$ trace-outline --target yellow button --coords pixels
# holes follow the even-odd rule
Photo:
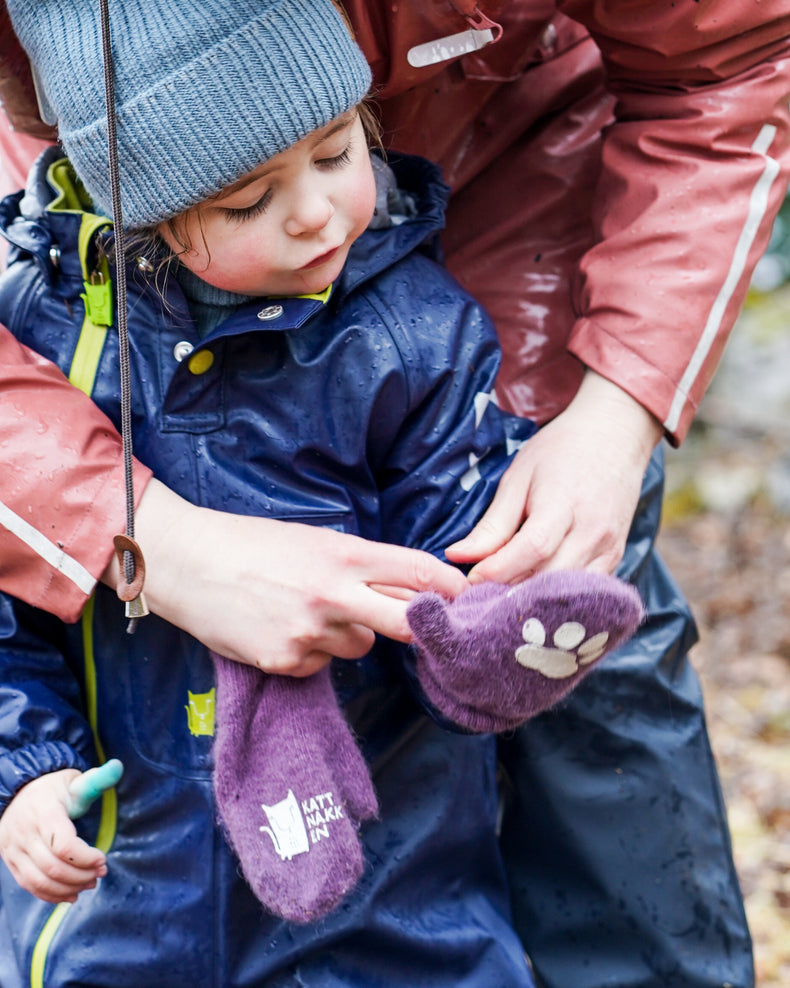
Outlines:
[[[202,350],[191,356],[188,362],[188,367],[191,373],[196,375],[200,375],[208,371],[212,367],[214,360],[213,352],[206,350]]]

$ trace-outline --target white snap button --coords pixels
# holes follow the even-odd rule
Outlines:
[[[188,341],[179,341],[173,348],[173,354],[177,362],[181,362],[192,353],[194,346]]]
[[[283,313],[283,306],[279,304],[275,304],[273,305],[267,306],[258,312],[257,317],[259,320],[266,321],[272,320],[280,317]]]

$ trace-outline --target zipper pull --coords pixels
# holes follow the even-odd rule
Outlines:
[[[471,13],[463,15],[473,29],[479,31],[490,31],[492,36],[490,43],[496,43],[502,37],[503,29],[500,24],[492,20],[478,9],[480,8],[476,6]]]
[[[113,288],[111,280],[106,280],[100,271],[93,271],[90,276],[90,280],[82,282],[86,292],[80,296],[84,301],[87,318],[96,326],[113,326]]]
[[[415,46],[407,52],[407,62],[413,67],[423,67],[454,59],[478,50],[499,40],[503,32],[501,25],[489,18],[476,7],[472,12],[462,14],[471,27],[467,30]]]

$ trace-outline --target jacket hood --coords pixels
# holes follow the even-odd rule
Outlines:
[[[446,206],[451,189],[442,181],[439,167],[423,158],[392,153],[387,155],[386,161],[394,174],[398,188],[414,203],[414,214],[398,222],[378,229],[368,228],[353,245],[337,286],[339,298],[417,249],[438,262],[443,259],[439,235],[444,226]]]

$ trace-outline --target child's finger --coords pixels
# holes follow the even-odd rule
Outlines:
[[[35,859],[27,855],[21,855],[9,866],[16,881],[30,893],[48,902],[75,901],[79,893],[86,889],[95,887],[99,875],[92,870],[77,869],[55,859],[46,863],[43,870]]]
[[[28,850],[28,856],[42,872],[59,881],[74,882],[84,881],[86,877],[98,875],[102,870],[106,871],[106,859],[101,851],[77,839],[73,845],[58,850],[41,842],[37,842]]]
[[[64,815],[60,820],[54,819],[40,826],[23,849],[27,855],[42,872],[61,881],[80,882],[91,876],[95,877],[101,869],[106,869],[106,859],[103,852],[87,843],[77,835],[73,823]]]

